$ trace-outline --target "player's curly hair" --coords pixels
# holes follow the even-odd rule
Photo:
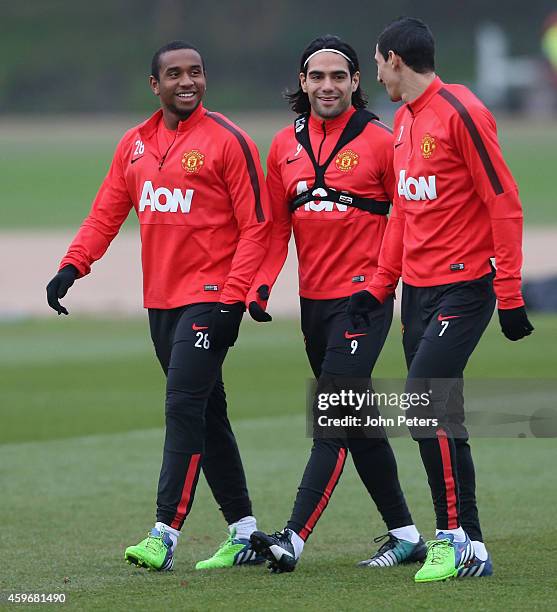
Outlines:
[[[324,35],[313,40],[306,48],[301,56],[299,73],[307,74],[307,66],[304,65],[308,57],[317,51],[323,49],[334,49],[342,53],[349,58],[349,71],[351,76],[360,70],[359,62],[357,54],[353,47],[335,35]],[[311,108],[308,96],[299,86],[297,90],[293,92],[287,90],[284,94],[294,112],[298,114],[309,113]],[[367,96],[363,91],[359,84],[358,87],[352,94],[352,104],[357,109],[366,107],[368,100]]]
[[[182,40],[175,40],[164,45],[157,50],[153,56],[151,63],[151,74],[158,82],[160,79],[160,59],[163,54],[169,51],[183,49],[196,51],[200,55],[203,71],[205,74],[206,72],[205,65],[203,57],[198,49],[193,45]]]

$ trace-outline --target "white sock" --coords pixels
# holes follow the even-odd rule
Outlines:
[[[411,525],[406,526],[389,530],[389,533],[401,540],[408,541],[415,544],[419,542],[420,535],[415,525],[411,523]]]
[[[436,537],[439,533],[452,534],[454,537],[454,542],[464,542],[466,539],[466,532],[460,527],[456,529],[444,529],[442,530],[436,529]]]
[[[172,543],[172,547],[175,548],[177,544],[180,535],[180,531],[177,530],[161,522],[155,522],[155,528],[160,532],[162,527],[171,539]]]
[[[488,553],[484,543],[479,541],[472,541],[472,543],[475,555],[480,561],[486,561],[488,557]]]
[[[289,530],[291,535],[291,541],[294,549],[295,559],[297,559],[300,557],[304,547],[305,542],[297,533],[292,530]]]
[[[229,531],[231,534],[235,528],[236,532],[235,537],[237,539],[244,539],[248,540],[253,532],[257,530],[256,518],[253,516],[246,516],[237,521],[229,525]]]

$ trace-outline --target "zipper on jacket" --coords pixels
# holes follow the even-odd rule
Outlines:
[[[321,163],[320,159],[322,148],[323,145],[327,135],[326,132],[326,123],[324,120],[322,123],[323,134],[323,138],[321,142],[319,147],[317,159],[317,163],[319,164]]]
[[[410,124],[408,129],[409,145],[410,143],[408,158],[409,160],[413,155],[414,151],[413,150],[413,136],[412,132],[415,118],[415,115],[411,107],[408,104],[408,108],[411,119]]]
[[[159,164],[159,171],[161,170],[164,163],[170,151],[176,140],[178,132],[178,128],[175,131],[174,137],[168,148],[162,157]]]
[[[409,153],[408,158],[409,158],[413,157],[414,153],[413,144],[413,136],[414,118],[415,120],[413,113],[411,116],[411,121],[408,132],[409,136],[409,142],[410,144],[409,149]]]

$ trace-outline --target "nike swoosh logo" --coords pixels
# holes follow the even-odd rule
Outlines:
[[[344,337],[347,339],[352,339],[358,337],[365,336],[368,334],[366,333],[350,333],[347,331],[345,331]]]
[[[223,310],[221,308],[220,312],[223,313],[228,313],[231,311]]]
[[[208,326],[199,326],[194,323],[192,325],[192,330],[196,331],[203,330],[207,330],[208,328]]]
[[[451,319],[460,318],[460,315],[446,316],[441,315],[443,314],[439,314],[438,317],[438,321],[443,321]]]
[[[396,143],[394,146],[395,149],[405,143],[401,142],[398,142],[400,143]]]
[[[301,158],[297,157],[299,158],[289,159],[287,159],[286,162],[286,164],[290,164],[300,160]]]
[[[143,156],[142,156],[131,160],[130,164],[133,164],[140,159],[142,159]]]

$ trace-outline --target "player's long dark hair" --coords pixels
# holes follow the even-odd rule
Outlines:
[[[335,35],[324,35],[313,40],[306,48],[301,56],[299,73],[303,73],[307,75],[307,66],[304,65],[308,57],[315,52],[322,49],[335,49],[350,58],[349,65],[349,70],[351,77],[356,72],[360,70],[358,57],[355,50],[347,43]],[[298,114],[309,113],[311,109],[308,96],[299,86],[297,90],[293,92],[287,90],[284,94],[294,112]],[[368,99],[359,84],[357,90],[352,93],[352,105],[357,109],[366,107]]]

